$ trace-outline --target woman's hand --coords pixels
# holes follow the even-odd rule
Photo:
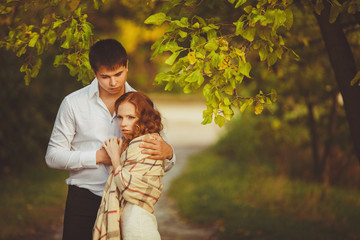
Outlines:
[[[116,169],[120,164],[120,159],[121,151],[122,139],[120,139],[116,137],[108,139],[104,142],[103,146],[106,151],[110,157],[114,169]]]

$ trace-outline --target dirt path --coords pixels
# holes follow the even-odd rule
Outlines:
[[[163,196],[156,205],[155,210],[155,214],[158,220],[159,230],[163,240],[203,240],[210,239],[213,233],[212,229],[202,227],[187,223],[179,217],[176,208],[171,200],[167,195],[167,190],[172,180],[180,175],[186,165],[189,156],[194,153],[199,151],[215,141],[220,131],[218,127],[214,125],[209,125],[205,126],[201,125],[202,117],[203,104],[194,102],[173,103],[164,101],[155,102],[165,120],[165,132],[169,141],[174,146],[176,154],[176,164],[171,171],[167,172],[164,178],[164,185]]]

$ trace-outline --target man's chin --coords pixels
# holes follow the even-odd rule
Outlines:
[[[113,89],[108,89],[108,92],[112,94],[118,94],[122,92],[122,88],[111,88]]]

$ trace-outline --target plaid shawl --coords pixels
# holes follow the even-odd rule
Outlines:
[[[148,134],[132,140],[127,148],[121,155],[121,165],[115,171],[110,166],[110,175],[105,186],[102,199],[93,230],[93,240],[104,239],[121,239],[121,222],[122,210],[127,202],[137,205],[151,213],[154,213],[154,206],[160,197],[163,186],[161,182],[164,171],[163,161],[157,160],[147,159],[148,155],[142,154],[139,146],[141,142],[141,137],[153,138]]]

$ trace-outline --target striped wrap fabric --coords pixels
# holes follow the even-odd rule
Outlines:
[[[127,201],[141,207],[151,213],[154,213],[154,206],[161,196],[161,191],[163,187],[161,180],[164,174],[164,168],[163,161],[148,159],[148,155],[142,153],[139,147],[142,137],[154,139],[148,134],[136,138],[132,140],[127,148],[121,155],[121,165],[115,171],[110,167],[111,172],[104,189],[103,195],[93,230],[93,240],[97,240],[122,239],[121,224],[122,211]]]

